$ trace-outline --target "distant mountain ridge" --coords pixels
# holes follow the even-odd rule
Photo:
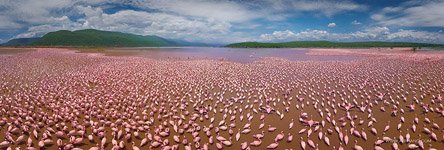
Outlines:
[[[274,43],[252,42],[247,42],[235,43],[227,45],[224,47],[241,48],[311,48],[315,47],[324,48],[360,48],[381,47],[436,47],[440,47],[440,48],[444,47],[444,45],[442,44],[417,43],[405,42],[378,42],[380,41],[374,42],[340,42],[320,41],[295,41],[291,42]]]
[[[40,39],[39,37],[35,38],[19,38],[10,40],[7,42],[0,45],[2,46],[24,46],[29,45],[36,41]]]
[[[87,29],[83,30],[71,31],[66,30],[62,30],[48,33],[38,40],[32,43],[31,45],[36,46],[93,46],[116,47],[151,47],[174,46],[179,46],[176,42],[172,41],[156,36],[144,36],[131,34],[127,33],[97,30],[93,29]]]
[[[167,39],[157,36],[151,35],[145,36],[119,32],[97,30],[93,29],[84,29],[75,31],[61,30],[47,33],[43,37],[39,38],[25,39],[15,39],[11,40],[1,46],[62,46],[85,47],[156,47],[179,46],[207,46],[210,44],[197,43],[189,42],[178,40],[173,40]]]

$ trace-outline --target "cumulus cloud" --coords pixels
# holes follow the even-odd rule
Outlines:
[[[191,19],[179,16],[156,12],[151,13],[143,11],[124,10],[111,14],[104,13],[104,11],[100,8],[78,6],[76,9],[86,17],[75,21],[71,21],[65,17],[61,17],[65,19],[60,19],[57,24],[48,24],[30,27],[27,32],[18,35],[15,37],[29,37],[40,36],[48,32],[62,29],[73,30],[91,28],[103,30],[127,32],[136,34],[147,35],[156,35],[171,38],[190,39],[209,40],[213,39],[209,36],[220,36],[228,34],[230,32],[231,24],[221,21],[210,19]],[[213,41],[204,41],[207,42],[215,42]]]
[[[329,23],[327,26],[331,28],[336,27],[336,23]]]
[[[387,27],[370,27],[372,28],[367,28],[362,31],[352,32],[354,33],[348,33],[347,36],[348,38],[352,37],[352,39],[363,40],[371,41],[372,40],[376,40],[380,41],[381,40],[385,40],[387,35],[391,34],[390,31],[391,30]]]
[[[260,41],[275,42],[291,41],[300,40],[328,40],[332,38],[337,34],[331,33],[327,32],[329,31],[319,30],[309,30],[298,32],[293,32],[289,30],[284,30],[286,31],[274,31],[273,33],[269,34],[264,34],[260,35]]]
[[[14,38],[31,37],[41,36],[48,32],[65,29],[66,30],[75,30],[89,28],[126,32],[145,35],[153,35],[203,42],[221,42],[218,38],[226,40],[225,42],[232,42],[232,40],[245,40],[249,35],[244,33],[243,37],[232,37],[229,35],[235,35],[240,36],[241,34],[232,30],[233,23],[240,24],[247,24],[251,29],[251,23],[248,21],[261,17],[261,13],[257,13],[236,2],[224,1],[183,0],[147,1],[126,1],[114,0],[110,1],[100,0],[89,1],[83,0],[44,0],[40,1],[28,0],[18,0],[16,1],[9,1],[0,3],[0,32],[4,29],[9,30],[13,30],[26,29],[26,31],[14,36]],[[105,13],[103,8],[116,6],[127,5],[140,8],[136,10],[128,9],[118,10],[112,13]]]
[[[400,41],[411,41],[430,42],[442,42],[444,39],[444,35],[439,33],[427,32],[423,31],[407,30],[400,30],[398,31],[387,35],[387,39],[389,40]]]
[[[291,41],[317,40],[340,41],[401,41],[420,42],[441,43],[444,39],[444,34],[433,32],[422,31],[410,30],[400,30],[392,32],[388,27],[370,27],[372,28],[367,28],[361,31],[354,32],[350,33],[334,33],[322,30],[309,30],[298,32],[293,32],[289,30],[281,31],[275,31],[270,34],[264,34],[260,35],[260,41],[274,42]]]
[[[275,31],[271,34],[261,34],[260,37],[262,40],[267,41],[279,41],[291,39],[297,36],[296,35],[294,32],[293,32],[289,30],[284,30],[286,31]]]
[[[355,20],[350,23],[353,25],[361,25],[362,23],[356,20]]]
[[[371,15],[371,18],[376,21],[380,24],[390,26],[408,26],[431,27],[444,27],[444,1],[427,1],[424,3],[407,3],[397,7],[385,7],[380,11]]]

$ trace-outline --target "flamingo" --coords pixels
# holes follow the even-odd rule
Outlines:
[[[326,136],[324,136],[324,141],[329,147],[330,145],[330,141],[328,137]]]
[[[417,149],[419,147],[415,144],[409,144],[408,147],[410,149]]]
[[[277,142],[283,139],[284,138],[284,134],[282,130],[275,138],[274,141]]]
[[[301,143],[300,141],[301,147],[302,149],[305,150],[306,148],[306,143],[302,138],[301,136]]]
[[[315,148],[316,147],[313,141],[309,139],[308,138],[307,142],[310,147]]]
[[[240,137],[240,132],[238,131],[236,135],[236,141],[239,141]],[[240,130],[240,129],[239,128],[239,130]]]
[[[231,146],[232,145],[232,141],[230,136],[229,140],[222,141],[222,143],[226,146]]]
[[[294,119],[290,119],[292,120],[289,125],[289,129],[292,129],[294,124]]]
[[[397,143],[393,143],[392,145],[392,149],[395,150],[399,150],[398,144]]]
[[[349,141],[349,139],[348,135],[345,135],[344,138],[344,144],[347,145]]]
[[[262,132],[260,134],[256,134],[252,136],[258,139],[260,139],[264,137],[264,131],[260,131]]]
[[[247,142],[243,142],[242,144],[241,142],[241,149],[243,150],[247,149],[248,145]]]
[[[259,139],[250,143],[251,146],[260,146],[262,142],[261,139]]]
[[[271,132],[275,131],[277,128],[275,127],[271,127],[273,126],[269,125],[268,131]]]
[[[288,133],[287,138],[287,142],[292,142],[293,138],[293,134],[292,136],[291,133]]]
[[[269,144],[266,148],[269,149],[276,149],[278,146],[280,144],[276,142],[274,143]]]

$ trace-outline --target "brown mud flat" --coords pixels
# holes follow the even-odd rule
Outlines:
[[[406,149],[410,146],[424,145],[425,149],[443,149],[444,110],[442,98],[444,94],[444,66],[443,53],[425,53],[358,54],[360,59],[349,61],[340,61],[326,58],[321,61],[298,59],[293,60],[250,52],[241,52],[242,58],[249,57],[251,53],[262,57],[248,63],[238,63],[234,61],[222,61],[213,58],[199,59],[186,59],[179,57],[181,61],[162,58],[120,56],[112,57],[88,53],[76,53],[64,50],[42,48],[31,52],[14,54],[10,56],[0,55],[0,143],[5,144],[4,148],[29,147],[40,148],[39,144],[45,145],[40,149],[58,149],[57,140],[61,143],[60,147],[72,146],[83,149],[94,147],[110,149],[122,143],[123,149],[133,149],[133,144],[141,149],[159,149],[177,146],[179,150],[188,146],[194,149],[206,147],[216,149],[219,144],[225,149],[239,149],[245,141],[250,149],[266,149],[268,145],[275,143],[275,139],[282,131],[283,139],[277,141],[277,149],[301,149],[301,143],[305,143],[307,149],[329,149],[342,147],[346,149],[353,149],[356,144],[365,149],[374,149],[376,141],[385,138],[391,138],[379,146],[385,149],[391,149],[395,142],[400,149]],[[320,123],[309,127],[303,122],[313,120]],[[409,143],[399,141],[400,136],[405,139],[407,134],[411,137]],[[254,141],[262,141],[258,147],[249,144]],[[252,136],[264,132],[264,137],[259,139]],[[249,133],[240,133],[240,140],[236,140],[237,133],[243,131]],[[140,147],[141,141],[146,138],[147,144]],[[23,137],[24,142],[17,142],[18,137]],[[309,146],[309,140],[314,142],[314,148]],[[287,140],[290,134],[294,137],[291,142]],[[275,131],[268,131],[270,126],[275,127]],[[349,138],[348,143],[344,142],[345,136]],[[371,133],[372,127],[376,130],[375,134]],[[175,143],[175,135],[180,140]],[[364,132],[367,138],[361,137]],[[272,110],[267,114],[266,109]],[[289,129],[291,122],[294,126]],[[338,57],[333,55],[324,57]]]

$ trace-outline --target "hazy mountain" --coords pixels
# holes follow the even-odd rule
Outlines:
[[[0,45],[2,46],[22,46],[29,45],[34,42],[40,39],[41,38],[36,37],[38,38],[19,38],[10,40],[7,42]]]

